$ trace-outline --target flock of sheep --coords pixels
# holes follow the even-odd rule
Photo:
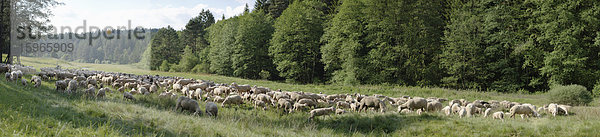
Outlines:
[[[218,104],[222,107],[230,107],[245,104],[250,104],[259,109],[278,109],[285,113],[306,112],[310,114],[309,121],[318,116],[322,116],[334,114],[343,114],[351,111],[356,112],[375,111],[384,113],[389,106],[397,109],[397,113],[410,113],[439,112],[448,115],[457,115],[461,117],[472,117],[478,115],[504,120],[505,115],[512,117],[519,114],[522,118],[534,116],[539,118],[541,113],[548,113],[554,116],[559,115],[569,115],[568,111],[571,107],[566,105],[550,104],[540,107],[530,104],[524,104],[516,102],[491,100],[487,101],[480,100],[468,101],[464,99],[455,100],[433,97],[426,98],[405,96],[401,97],[390,97],[382,95],[363,95],[358,93],[350,94],[335,94],[331,95],[297,91],[272,90],[266,87],[244,85],[215,83],[211,81],[198,80],[175,77],[141,75],[72,69],[48,68],[41,68],[39,73],[32,67],[14,65],[0,64],[0,72],[4,72],[7,80],[19,82],[25,86],[31,81],[34,87],[40,87],[42,80],[46,81],[55,80],[56,91],[67,94],[80,92],[87,97],[103,98],[107,92],[112,92],[109,86],[124,94],[123,99],[135,100],[134,94],[149,95],[156,94],[160,97],[177,99],[175,109],[177,111],[188,111],[196,115],[201,115],[205,113],[209,116],[218,117]],[[205,111],[201,110],[198,101],[206,101]],[[24,75],[33,75],[30,81],[24,79]],[[448,100],[448,107],[442,104]]]

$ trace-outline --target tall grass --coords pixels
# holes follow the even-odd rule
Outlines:
[[[495,120],[479,116],[470,118],[460,118],[433,112],[421,115],[411,114],[396,114],[391,107],[383,114],[374,112],[356,113],[319,117],[312,121],[307,120],[309,115],[305,112],[286,114],[274,109],[255,109],[248,104],[237,107],[225,108],[219,107],[219,117],[193,116],[186,112],[174,112],[174,99],[159,98],[154,94],[148,96],[136,95],[137,101],[124,100],[121,93],[115,91],[107,93],[107,97],[103,99],[93,99],[83,98],[78,95],[66,95],[54,91],[53,81],[44,82],[42,88],[24,87],[0,78],[0,128],[0,136],[549,136],[599,136],[600,120],[600,107],[574,107],[570,116],[551,117],[546,114],[541,118]],[[427,97],[434,96],[454,98],[507,100],[536,103],[547,103],[543,94],[533,95],[506,94],[470,91],[460,91],[438,88],[429,88],[369,85],[352,87],[329,85],[297,85],[265,81],[254,81],[213,75],[178,73],[149,72],[153,74],[168,75],[177,75],[196,78],[217,79],[221,82],[233,82],[253,84],[285,89],[329,93],[347,93],[360,92],[364,94],[407,95]],[[122,69],[134,73],[135,69],[130,70],[125,66],[111,65],[109,69],[117,70]],[[91,64],[81,64],[73,63],[73,66],[101,69]],[[32,64],[38,68],[45,64]],[[204,109],[205,102],[200,102],[200,106]],[[26,60],[28,64],[32,60]]]

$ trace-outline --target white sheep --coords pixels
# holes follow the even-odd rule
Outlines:
[[[559,108],[558,109],[558,104],[556,104],[552,103],[548,105],[548,110],[554,117],[558,114]]]
[[[326,115],[330,115],[332,113],[336,112],[336,109],[334,107],[331,107],[327,108],[320,108],[312,110],[309,113],[312,115],[309,118],[309,120],[313,120],[314,118],[314,117]]]
[[[467,104],[465,108],[467,113],[468,118],[469,117],[472,117],[475,113],[476,111],[476,107],[471,103],[469,104]]]
[[[459,117],[462,118],[466,116],[467,115],[467,111],[466,108],[462,107],[461,108],[458,114],[459,114]]]
[[[492,109],[491,108],[487,108],[484,113],[484,117],[487,117],[490,113]]]
[[[442,109],[442,112],[443,110],[447,117],[448,116],[452,113],[451,111],[451,107],[449,106],[447,106]]]
[[[461,109],[461,107],[459,103],[454,103],[451,108],[451,112],[456,114],[457,112],[458,114]]]
[[[493,119],[500,119],[504,121],[504,113],[500,111],[496,112],[492,114]]]
[[[510,112],[511,116],[509,117],[513,118],[517,114],[522,114],[521,118],[522,117],[523,119],[523,116],[528,117],[531,115],[538,117],[539,117],[539,114],[533,110],[529,106],[523,105],[516,105],[512,107],[511,106]]]
[[[226,97],[222,104],[222,106],[234,104],[237,105],[243,104],[243,100],[242,100],[241,96],[237,95],[231,95],[227,97]]]

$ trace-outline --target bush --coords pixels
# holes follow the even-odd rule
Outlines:
[[[591,93],[583,86],[579,85],[569,85],[567,86],[556,86],[551,89],[548,93],[551,101],[561,104],[576,105],[585,105],[589,103],[593,100]]]
[[[594,86],[593,90],[592,91],[592,95],[595,97],[599,97],[600,95],[600,81],[598,81]]]

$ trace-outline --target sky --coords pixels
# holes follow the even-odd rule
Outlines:
[[[254,0],[56,0],[65,4],[50,9],[54,15],[50,18],[51,24],[57,27],[64,26],[70,26],[74,28],[79,26],[83,26],[83,21],[86,20],[86,26],[96,26],[102,28],[108,26],[115,27],[128,25],[128,20],[131,20],[131,25],[133,28],[139,26],[146,28],[158,28],[170,26],[177,30],[182,30],[190,19],[198,15],[202,9],[210,10],[214,15],[216,20],[220,20],[223,15],[227,18],[241,14],[246,4],[252,9],[254,5]]]

